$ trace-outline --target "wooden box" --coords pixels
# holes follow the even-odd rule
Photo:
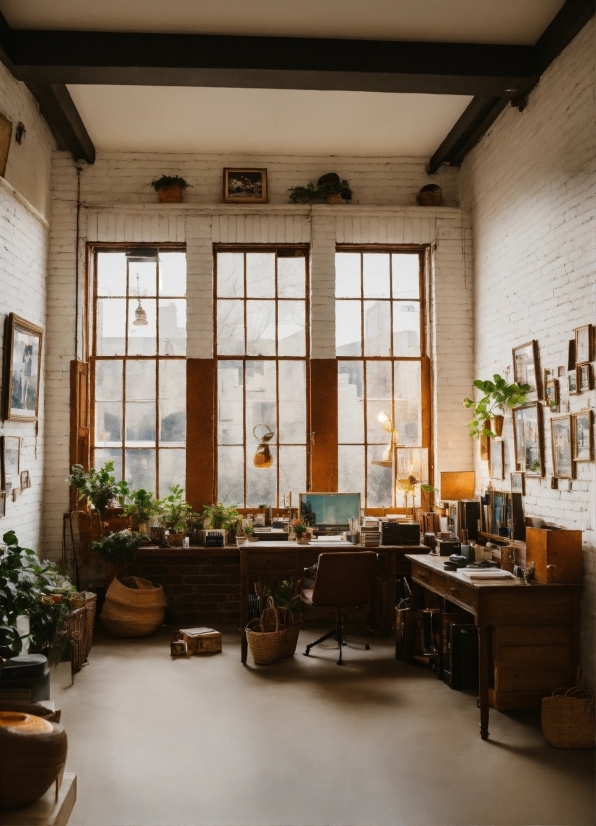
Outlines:
[[[182,640],[186,641],[189,654],[217,653],[222,651],[222,640],[221,633],[213,629],[194,628],[192,629],[181,629],[179,633]]]
[[[583,574],[582,543],[582,532],[578,530],[550,529],[526,527],[526,564],[534,563],[534,579],[540,583],[581,583]]]

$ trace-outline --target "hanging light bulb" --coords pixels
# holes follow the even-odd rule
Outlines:
[[[270,468],[273,464],[273,457],[268,443],[275,435],[273,430],[267,425],[263,424],[258,424],[253,429],[253,433],[259,444],[253,458],[253,464],[256,468],[263,469]],[[257,428],[264,428],[264,432],[257,434]]]
[[[137,295],[138,305],[135,311],[135,319],[133,322],[133,326],[144,326],[148,325],[147,315],[144,309],[141,304],[140,297],[139,276],[137,273]]]

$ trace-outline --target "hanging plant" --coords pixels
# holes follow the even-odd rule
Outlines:
[[[501,416],[506,408],[513,408],[525,404],[527,394],[530,390],[530,385],[514,383],[510,385],[500,375],[495,374],[492,381],[475,380],[472,384],[484,394],[478,402],[466,397],[463,402],[465,408],[473,409],[473,417],[468,424],[470,438],[485,436],[494,437],[501,434],[494,433],[492,429],[486,425]]]

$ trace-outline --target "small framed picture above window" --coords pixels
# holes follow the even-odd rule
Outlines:
[[[224,203],[267,203],[268,199],[267,178],[267,168],[223,168]]]
[[[578,365],[577,370],[577,392],[580,393],[591,390],[593,387],[593,378],[592,365],[588,363]]]
[[[591,410],[578,413],[572,415],[573,457],[575,461],[593,461],[594,454],[593,443],[593,414]]]
[[[516,384],[528,384],[530,388],[529,394],[537,393],[539,399],[540,397],[540,376],[538,366],[538,342],[534,340],[525,344],[519,346],[513,349],[514,380]]]
[[[569,479],[573,478],[573,462],[571,428],[571,415],[551,419],[552,456],[553,460],[553,476],[558,479]]]
[[[590,323],[575,329],[575,356],[576,366],[593,361],[593,327]]]

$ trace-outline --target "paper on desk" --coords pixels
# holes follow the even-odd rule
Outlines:
[[[320,544],[329,543],[336,544],[341,542],[345,542],[341,535],[327,535],[325,536],[321,536],[309,544]]]
[[[460,569],[460,572],[471,578],[478,579],[485,579],[514,578],[512,573],[502,569],[493,568],[491,569]]]

